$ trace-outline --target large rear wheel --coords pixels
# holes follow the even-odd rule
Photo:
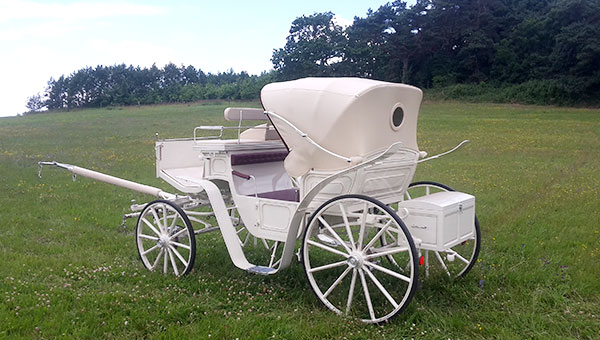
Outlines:
[[[384,204],[372,198],[361,195],[344,195],[329,200],[319,207],[311,217],[304,235],[302,246],[302,261],[307,279],[317,298],[330,309],[338,314],[356,317],[367,323],[378,323],[385,322],[405,309],[414,295],[418,278],[417,255],[413,241],[405,225],[393,210]],[[395,235],[394,241],[382,246],[380,240],[381,236],[387,233]],[[395,264],[385,261],[385,257],[394,258]]]

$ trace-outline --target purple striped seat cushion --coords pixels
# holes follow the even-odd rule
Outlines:
[[[283,161],[286,157],[289,151],[277,151],[273,152],[251,153],[231,154],[231,165],[234,166],[239,165],[254,164]]]

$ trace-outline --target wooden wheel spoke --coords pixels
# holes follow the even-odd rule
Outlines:
[[[361,219],[359,232],[357,249],[363,249],[362,246],[364,238],[364,235],[366,227],[366,222],[368,211],[368,206],[366,202],[364,204],[363,211]]]
[[[353,235],[350,227],[350,223],[349,223],[347,214],[344,207],[342,203],[338,203],[339,208],[341,212],[343,221],[345,226],[346,232],[350,241],[352,248],[352,250],[356,250],[356,247]]]
[[[350,271],[352,269],[351,267],[347,267],[345,271],[339,276],[329,288],[323,295],[326,298],[340,283],[346,276]]]
[[[350,285],[347,301],[345,314],[348,315],[350,311],[352,303],[354,292],[357,274],[358,269],[354,268]]]
[[[369,277],[374,283],[375,285],[388,300],[393,306],[394,308],[398,308],[398,304],[385,288],[383,286],[377,278],[368,270],[363,269],[363,270]]]
[[[175,239],[181,235],[187,232],[188,231],[187,228],[183,228],[173,235],[169,237],[169,240],[171,240]]]
[[[406,282],[411,282],[411,278],[408,277],[381,266],[375,264],[371,262],[365,262],[366,265],[379,271],[402,280]]]
[[[187,267],[188,263],[183,257],[174,247],[170,246],[170,251],[175,254],[178,259],[184,264],[184,267]]]
[[[405,252],[409,251],[409,248],[405,247],[397,247],[391,249],[379,252],[375,252],[371,254],[366,255],[364,259],[368,260],[380,257],[385,256],[393,255],[401,252]]]
[[[156,249],[160,247],[159,244],[157,244],[152,247],[142,252],[143,257],[144,256]]]
[[[163,265],[163,270],[164,274],[167,274],[168,272],[168,259],[169,257],[168,250],[165,250],[165,253],[163,257],[164,258]]]
[[[153,216],[155,223],[159,228],[161,232],[164,231],[164,228],[162,224],[155,208],[151,208],[151,213]]]
[[[368,288],[364,274],[362,270],[359,270],[359,272],[361,283],[363,287],[363,290],[367,304],[368,309],[371,320],[375,320],[375,316]]]
[[[164,253],[164,249],[162,248],[161,248],[159,253],[156,258],[152,266],[151,265],[151,270],[154,270],[156,267],[161,257]]]
[[[434,251],[435,254],[438,261],[448,276],[451,277],[451,275],[445,263],[441,257],[438,251]]]
[[[176,276],[179,276],[179,271],[174,257],[172,252],[170,248],[167,248],[167,252],[169,256],[171,263],[173,269]]]
[[[390,219],[377,233],[369,242],[364,248],[365,249],[369,249],[376,241],[380,239],[380,238],[386,231],[394,220],[392,219]]]
[[[191,250],[191,247],[188,245],[183,244],[178,242],[175,242],[171,241],[171,245],[189,250]]]
[[[169,212],[168,208],[166,204],[164,204],[162,205],[163,211],[163,217],[162,215],[163,221],[163,226],[165,231],[167,231],[168,225],[168,216]]]
[[[466,264],[467,264],[471,263],[457,252],[452,249],[449,250],[452,250],[448,253],[452,254],[461,261]]]
[[[315,246],[330,252],[344,257],[347,258],[349,255],[338,250],[323,244],[311,240],[307,240],[307,243],[311,245]]]
[[[145,217],[142,217],[141,219],[154,233],[158,236],[162,235],[161,234],[152,224],[152,223],[148,221]]]
[[[176,223],[179,218],[179,216],[176,212],[173,216],[172,214],[173,219],[170,225],[169,226],[170,230],[173,230],[174,226],[175,228]]]
[[[143,234],[139,233],[141,234],[138,234],[138,238],[142,238],[147,239],[154,241],[158,241],[159,239],[159,238],[152,236]]]
[[[310,274],[311,273],[320,271],[337,267],[345,265],[347,265],[347,261],[346,260],[342,260],[344,261],[341,261],[325,265],[309,269]]]
[[[348,253],[352,251],[335,231],[325,220],[322,216],[317,217],[319,220],[325,227],[336,240],[339,243],[343,246]]]

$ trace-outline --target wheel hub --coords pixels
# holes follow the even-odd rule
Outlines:
[[[169,245],[169,240],[168,236],[162,235],[161,234],[160,238],[157,243],[159,246],[163,248]]]
[[[358,268],[362,267],[364,260],[363,262],[363,258],[362,254],[358,253],[352,253],[348,258],[347,260],[347,264],[352,268]]]

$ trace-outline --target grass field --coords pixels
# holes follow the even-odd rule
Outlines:
[[[45,168],[43,179],[37,179],[37,161],[52,160],[75,164],[169,190],[173,189],[155,178],[153,142],[157,131],[162,138],[190,136],[195,125],[220,125],[224,103],[99,109],[0,119],[0,338],[75,338],[330,339],[596,339],[600,338],[600,118],[599,110],[442,102],[428,102],[422,106],[418,132],[420,148],[432,155],[449,149],[465,138],[472,141],[466,148],[444,158],[419,165],[415,180],[435,180],[475,195],[482,234],[480,261],[466,278],[454,282],[440,276],[425,279],[406,312],[384,326],[365,325],[339,317],[320,304],[314,296],[298,263],[274,277],[255,276],[234,268],[219,235],[214,233],[199,237],[195,268],[188,276],[178,279],[146,271],[137,256],[132,220],[124,231],[120,226],[122,214],[127,212],[131,198],[143,203],[153,198],[87,179],[72,181],[69,173]]]

